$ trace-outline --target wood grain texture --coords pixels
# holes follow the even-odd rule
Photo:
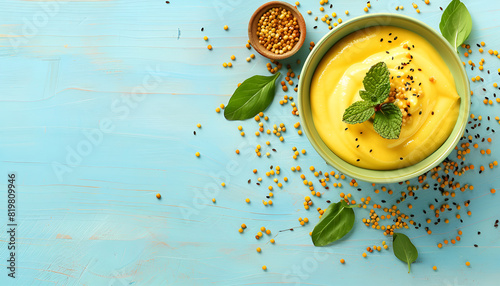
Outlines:
[[[493,83],[500,81],[497,71],[500,60],[486,53],[479,54],[476,47],[469,58],[478,64],[481,57],[492,74],[467,68],[469,77],[481,75],[485,83],[473,83],[472,112],[483,117],[482,126],[469,132],[493,138],[493,143],[482,143],[480,149],[490,148],[493,155],[479,155],[479,149],[473,149],[466,160],[477,168],[458,178],[460,184],[474,184],[474,191],[458,192],[452,201],[461,203],[463,224],[454,218],[456,211],[447,212],[442,218],[450,218],[450,224],[430,225],[433,235],[427,235],[423,229],[405,231],[419,250],[419,257],[408,275],[406,266],[393,256],[392,250],[372,253],[367,259],[361,256],[367,246],[381,245],[382,240],[391,241],[380,232],[364,227],[360,218],[369,216],[367,210],[356,210],[357,220],[352,232],[335,245],[319,248],[313,247],[309,234],[318,219],[316,210],[305,211],[301,204],[308,191],[290,167],[301,165],[308,178],[312,176],[307,168],[313,164],[318,170],[332,171],[314,151],[305,136],[299,136],[291,126],[299,120],[277,102],[285,94],[280,91],[267,113],[271,124],[285,123],[289,128],[284,143],[273,137],[254,137],[255,122],[229,122],[213,110],[221,103],[226,103],[238,83],[255,74],[267,75],[266,60],[258,55],[249,64],[244,60],[255,51],[246,49],[248,20],[254,9],[266,2],[237,0],[151,1],[116,0],[112,1],[32,1],[4,0],[0,13],[0,169],[0,212],[6,220],[7,172],[16,172],[18,176],[18,277],[13,281],[6,273],[6,231],[0,234],[0,285],[252,285],[256,284],[351,285],[397,283],[403,285],[493,285],[499,279],[500,231],[492,225],[500,218],[498,193],[491,196],[489,189],[500,186],[498,168],[491,170],[486,166],[497,158],[499,136],[490,129],[500,129],[497,122],[485,118],[498,116],[498,103],[486,107],[482,102],[485,96],[493,98]],[[468,43],[486,42],[485,50],[500,49],[498,10],[488,1],[465,1],[475,23]],[[416,0],[422,13],[417,14],[409,1],[373,1],[369,13],[388,12],[402,13],[419,19],[437,29],[441,14],[448,1],[433,0],[430,6]],[[370,195],[374,204],[387,199],[385,206],[392,206],[406,186],[387,185],[396,195],[375,194],[370,183],[360,183],[361,191],[349,187],[348,177],[341,188],[330,188],[313,206],[327,208],[326,200],[337,200],[339,192],[352,192],[356,199]],[[318,40],[329,31],[324,23],[313,21],[320,14],[318,1],[301,1],[300,9],[308,26],[306,43]],[[272,182],[264,175],[271,165],[282,167],[282,175],[290,179],[275,195],[273,207],[264,207],[261,202]],[[325,8],[330,13],[335,11],[344,21],[364,13],[365,2],[340,0]],[[427,226],[422,210],[442,195],[431,190],[417,190],[418,200],[412,200],[414,220]],[[290,63],[297,74],[308,53],[307,45],[284,64]],[[265,140],[271,140],[271,158],[258,158],[252,155],[257,144],[264,145]],[[438,250],[436,243],[456,237],[457,228],[464,232],[461,242]],[[261,225],[273,231],[258,242],[254,237]],[[297,160],[292,159],[292,146],[308,151]],[[302,228],[296,220],[308,216],[311,222]],[[231,68],[222,68],[234,53],[236,60]],[[241,124],[248,135],[241,138],[237,128]],[[243,222],[249,227],[242,235],[237,230]],[[405,5],[404,11],[395,12],[394,5]],[[409,213],[407,202],[400,204],[402,211]],[[254,184],[259,176],[264,178],[262,186]],[[480,176],[477,171],[484,164],[487,170]],[[155,193],[162,193],[162,200],[156,200]],[[463,206],[465,200],[472,200],[468,208]],[[239,156],[233,151],[238,148],[243,152]],[[272,236],[277,244],[267,243]],[[293,226],[296,230],[280,232]]]

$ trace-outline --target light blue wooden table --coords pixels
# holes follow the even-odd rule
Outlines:
[[[484,72],[468,70],[469,77],[482,75],[485,83],[473,83],[472,112],[483,117],[482,125],[470,133],[493,138],[493,143],[482,143],[468,155],[467,161],[478,167],[456,179],[463,184],[474,184],[474,191],[459,192],[451,201],[462,205],[462,210],[446,212],[442,217],[451,219],[449,224],[430,225],[433,233],[428,236],[423,228],[405,230],[419,250],[419,257],[408,275],[406,265],[393,256],[390,239],[362,224],[361,218],[368,216],[368,210],[356,210],[357,221],[352,232],[340,242],[324,248],[314,248],[308,235],[319,218],[315,207],[327,208],[326,200],[337,201],[339,192],[352,192],[355,199],[370,195],[374,204],[386,200],[385,206],[391,206],[405,187],[397,184],[387,185],[395,194],[374,194],[372,184],[360,183],[361,192],[349,186],[350,178],[343,179],[341,188],[330,188],[309,212],[302,207],[303,197],[309,193],[297,174],[290,171],[291,166],[301,165],[309,178],[308,166],[314,165],[318,170],[332,171],[314,151],[304,135],[299,137],[292,126],[299,119],[290,113],[291,109],[277,104],[284,94],[280,89],[273,105],[266,113],[271,119],[266,125],[284,123],[289,127],[283,143],[271,136],[254,137],[256,122],[229,122],[214,111],[219,104],[227,102],[237,83],[254,74],[268,74],[265,65],[268,61],[258,55],[249,63],[244,60],[254,51],[244,47],[247,40],[247,22],[254,9],[266,1],[219,0],[187,1],[81,0],[67,1],[5,0],[0,11],[0,211],[5,227],[0,236],[0,285],[232,285],[236,284],[371,285],[493,285],[498,283],[500,263],[500,230],[492,225],[500,216],[498,194],[492,195],[488,190],[500,187],[498,167],[490,171],[488,164],[497,158],[499,136],[490,129],[500,129],[493,117],[500,115],[498,103],[486,107],[482,102],[485,96],[492,98],[493,83],[499,81],[500,60],[486,53],[478,54],[476,43],[486,41],[485,49],[500,49],[499,9],[494,1],[464,1],[472,14],[474,25],[469,41],[474,51],[470,58],[477,64],[482,56],[486,59]],[[431,0],[431,6],[415,0],[422,13],[417,14],[410,1],[373,1],[369,13],[388,12],[401,13],[422,20],[437,29],[442,12],[448,1]],[[17,175],[16,244],[16,279],[8,278],[7,175],[13,172]],[[306,46],[288,61],[297,74],[308,53],[307,43],[318,40],[328,32],[327,26],[313,17],[320,14],[318,1],[300,1],[308,27]],[[431,189],[418,191],[411,211],[401,204],[402,211],[415,214],[414,220],[425,225],[426,216],[421,212],[442,195]],[[274,206],[266,207],[261,202],[272,182],[264,174],[270,165],[283,167],[279,179],[286,175],[291,180],[275,191]],[[336,0],[327,12],[337,12],[344,21],[364,13],[365,1]],[[251,156],[257,144],[276,149],[269,158]],[[388,241],[389,249],[361,257],[367,246],[380,245],[383,240]],[[436,243],[455,237],[458,229],[463,231],[461,242],[438,249]],[[261,225],[271,229],[273,234],[257,241],[254,237]],[[292,159],[292,146],[308,151],[297,160]],[[222,68],[233,53],[237,58],[232,68]],[[302,228],[297,221],[298,217],[308,217],[311,222]],[[248,135],[242,138],[236,127],[241,124]],[[479,155],[479,149],[492,149],[492,155]],[[242,235],[237,230],[243,222],[248,226]],[[479,165],[486,165],[485,173],[478,175]],[[255,184],[259,176],[264,177],[261,187]],[[404,5],[404,11],[395,11],[395,5]],[[463,207],[465,200],[472,200],[469,208]],[[463,224],[453,217],[461,213]],[[277,241],[274,245],[268,243],[271,236]],[[294,231],[278,232],[294,227]],[[161,201],[154,196],[161,192]]]

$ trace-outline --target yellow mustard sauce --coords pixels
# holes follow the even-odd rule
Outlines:
[[[310,93],[313,120],[321,138],[335,154],[353,165],[374,170],[388,170],[402,168],[419,162],[431,154],[443,144],[453,129],[459,113],[460,98],[456,90],[455,82],[449,69],[434,47],[422,37],[405,29],[389,26],[378,26],[360,30],[345,37],[334,45],[321,60],[312,79]],[[351,125],[342,122],[343,112],[353,103],[360,100],[359,91],[364,89],[363,80],[370,67],[382,61],[387,64],[391,77],[391,96],[397,100],[393,102],[403,110],[404,119],[399,139],[385,139],[375,132],[372,121]]]

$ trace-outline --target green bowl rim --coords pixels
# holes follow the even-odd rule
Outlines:
[[[446,148],[440,151],[440,153],[435,159],[424,165],[416,169],[415,168],[418,164],[422,163],[425,159],[413,165],[404,168],[391,170],[374,170],[358,167],[349,163],[338,157],[342,161],[352,166],[362,172],[366,170],[382,176],[368,176],[364,174],[357,173],[353,173],[338,164],[327,155],[315,141],[308,124],[306,124],[303,114],[306,114],[304,108],[302,92],[304,88],[304,81],[299,81],[298,98],[298,108],[300,121],[306,136],[314,148],[327,164],[335,168],[340,172],[354,178],[373,183],[389,183],[400,182],[414,178],[427,172],[441,163],[453,150],[463,136],[466,126],[470,111],[470,84],[465,69],[463,68],[462,61],[455,50],[446,39],[433,28],[421,21],[408,16],[391,13],[376,13],[356,17],[347,21],[325,35],[318,41],[313,49],[309,54],[301,70],[301,78],[305,75],[306,71],[322,45],[331,37],[357,21],[368,18],[388,17],[397,18],[414,23],[421,26],[439,38],[452,53],[455,60],[461,68],[459,72],[465,81],[466,92],[461,98],[461,105],[466,103],[463,117],[461,122],[457,121],[454,130],[459,123],[461,128],[456,132],[451,134],[445,142],[434,152],[426,158],[432,156],[446,144]],[[453,141],[448,141],[451,136],[454,136]],[[387,176],[391,172],[396,174],[393,176]],[[408,168],[407,172],[400,171]],[[375,23],[374,25],[369,27],[378,26]],[[311,122],[313,127],[315,122]],[[318,139],[321,140],[318,133]],[[306,88],[310,89],[310,86]]]

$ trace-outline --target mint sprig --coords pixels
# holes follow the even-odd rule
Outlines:
[[[398,139],[401,131],[402,121],[403,117],[399,108],[392,103],[385,102],[390,93],[390,73],[387,65],[383,62],[379,62],[371,67],[364,78],[363,83],[365,90],[359,91],[362,101],[355,102],[345,110],[342,121],[349,124],[355,124],[364,122],[375,115],[373,122],[375,131],[384,138],[389,139]]]

